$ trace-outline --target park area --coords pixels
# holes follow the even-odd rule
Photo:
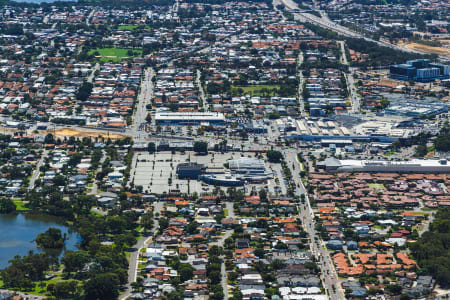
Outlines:
[[[130,24],[128,25],[120,25],[118,26],[118,30],[127,30],[131,31],[141,29],[151,29],[151,27],[147,25],[134,25]]]
[[[231,90],[232,94],[236,94],[240,96],[242,95],[259,96],[267,97],[270,96],[277,96],[279,91],[280,87],[279,85],[254,85],[250,86],[233,86]]]
[[[369,188],[371,188],[377,190],[386,190],[385,186],[383,184],[375,183],[370,183],[368,184]]]
[[[106,62],[118,62],[124,59],[126,59],[132,57],[141,56],[142,54],[142,49],[119,48],[100,48],[93,50],[89,51],[89,55],[94,55],[95,57],[101,61]]]

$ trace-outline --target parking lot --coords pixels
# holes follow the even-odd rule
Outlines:
[[[237,159],[241,157],[255,157],[255,154],[251,153],[230,152],[226,153],[210,153],[207,155],[197,155],[193,152],[178,153],[166,152],[158,152],[151,154],[144,152],[137,152],[132,165],[131,178],[135,186],[142,186],[144,192],[160,194],[178,191],[182,193],[199,193],[197,194],[212,192],[215,187],[197,180],[178,179],[176,172],[176,168],[179,163],[194,162],[205,165],[210,169],[224,170],[224,164],[231,159]],[[274,180],[268,180],[267,184],[249,184],[242,187],[247,193],[253,190],[257,191],[265,187],[267,192],[275,195],[287,193],[286,185],[283,178],[281,164],[276,164],[266,163],[267,172],[274,172]],[[225,191],[228,187],[220,187]]]

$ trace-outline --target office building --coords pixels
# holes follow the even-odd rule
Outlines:
[[[450,70],[450,66],[437,63],[430,63],[430,60],[426,59],[409,60],[404,64],[390,65],[390,77],[394,79],[405,80],[410,81],[429,82],[433,81],[437,79],[444,79],[449,78]]]

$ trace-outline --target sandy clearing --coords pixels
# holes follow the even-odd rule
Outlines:
[[[113,140],[127,138],[125,137],[129,137],[128,135],[108,132],[104,132],[91,130],[84,130],[76,129],[62,128],[64,129],[49,130],[48,133],[53,133],[58,137],[77,137],[81,138],[86,137],[94,138],[98,137],[109,138]]]
[[[418,51],[437,54],[442,55],[450,56],[450,49],[443,48],[439,47],[434,47],[416,43],[410,43],[405,45],[406,48]]]

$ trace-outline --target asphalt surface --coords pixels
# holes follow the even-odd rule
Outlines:
[[[311,240],[310,243],[311,252],[316,258],[322,274],[322,279],[325,288],[331,300],[344,300],[345,296],[339,286],[339,279],[330,256],[323,243],[320,237],[315,230],[315,225],[314,214],[309,201],[308,195],[299,174],[302,167],[297,158],[297,151],[292,149],[288,149],[283,151],[286,162],[292,173],[293,179],[296,184],[295,194],[298,196],[305,195],[305,203],[300,204],[300,213],[299,215]]]
[[[152,79],[154,75],[154,72],[152,68],[147,68],[144,73],[144,79],[142,80],[140,92],[137,99],[138,101],[133,120],[133,124],[128,128],[134,136],[141,137],[140,128],[142,124],[146,122],[145,120],[147,115],[147,111],[146,107],[150,102],[153,95],[153,86]],[[145,136],[145,134],[142,135]]]
[[[36,180],[39,178],[40,172],[40,168],[43,164],[45,159],[46,156],[47,158],[48,150],[44,150],[41,157],[36,166],[30,179],[28,189],[31,190],[34,188]]]
[[[331,21],[325,17],[318,17],[309,13],[303,12],[299,9],[297,4],[291,0],[276,0],[283,5],[288,9],[301,11],[294,13],[294,17],[299,20],[303,22],[310,22],[319,26],[335,32],[348,37],[359,38],[378,44],[378,45],[401,51],[410,53],[429,54],[429,53],[414,50],[402,47],[382,41],[374,40],[355,32],[348,29]],[[441,55],[440,57],[444,59],[448,59],[449,57]]]
[[[119,299],[121,300],[126,299],[131,296],[132,290],[131,283],[136,282],[137,276],[137,272],[139,261],[139,254],[141,249],[144,248],[153,237],[159,228],[159,223],[158,219],[154,218],[154,224],[148,236],[143,237],[137,241],[132,250],[130,257],[128,273],[128,283],[126,286],[126,291],[120,295]],[[162,202],[155,202],[152,204],[153,208],[153,214],[156,218],[156,214],[160,214],[163,204]]]
[[[301,116],[305,117],[306,116],[305,107],[305,102],[304,104],[305,99],[303,99],[303,87],[304,79],[301,67],[302,63],[303,65],[304,56],[302,51],[301,50],[298,56],[298,75],[299,79],[298,90],[298,95],[299,107]]]

